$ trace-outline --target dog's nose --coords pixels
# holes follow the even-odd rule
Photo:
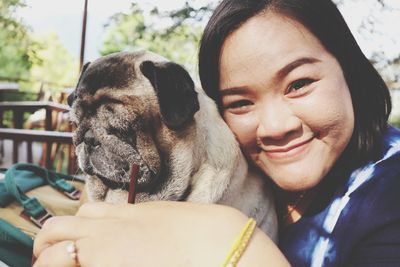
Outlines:
[[[84,143],[87,145],[93,146],[94,147],[100,145],[100,143],[95,137],[92,131],[93,130],[90,130],[86,131],[86,132],[84,136]]]

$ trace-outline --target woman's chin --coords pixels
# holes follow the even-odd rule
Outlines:
[[[272,172],[269,172],[271,178],[277,186],[286,191],[294,192],[307,190],[313,188],[318,185],[318,184],[322,179],[324,175],[323,173],[311,173],[305,170],[291,171],[286,171],[278,172],[276,170]]]

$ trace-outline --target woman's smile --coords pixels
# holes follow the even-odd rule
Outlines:
[[[308,152],[309,148],[312,144],[311,144],[314,139],[314,135],[313,137],[303,140],[294,140],[294,142],[290,142],[287,146],[281,147],[275,146],[271,146],[261,147],[261,148],[264,152],[267,158],[271,160],[280,161],[291,161],[295,160],[299,157],[303,156],[304,154]]]

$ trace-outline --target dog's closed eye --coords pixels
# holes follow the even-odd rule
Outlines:
[[[114,113],[114,108],[110,105],[106,105],[105,108],[108,112],[113,113]]]

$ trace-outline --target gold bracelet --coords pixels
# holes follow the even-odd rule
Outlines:
[[[236,266],[240,258],[244,252],[255,229],[256,225],[256,221],[252,218],[250,218],[247,222],[245,226],[242,230],[239,236],[235,239],[234,243],[229,252],[222,266],[223,267],[232,267]]]

